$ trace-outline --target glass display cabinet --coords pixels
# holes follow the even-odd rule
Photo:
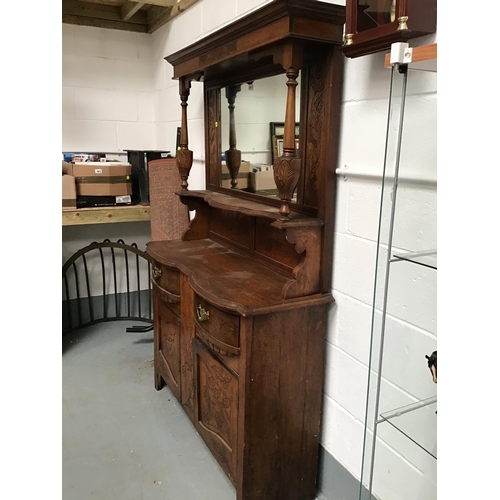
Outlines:
[[[437,245],[436,112],[437,92],[436,79],[437,45],[405,49],[408,44],[399,44],[399,52],[405,58],[403,63],[389,59],[391,78],[378,233],[372,314],[371,337],[361,483],[359,500],[377,499],[432,500],[436,499],[437,435]],[[391,55],[398,53],[391,49]]]

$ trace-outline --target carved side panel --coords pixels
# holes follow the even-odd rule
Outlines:
[[[207,166],[208,184],[220,186],[220,156],[221,158],[220,145],[220,93],[218,89],[211,90],[206,90],[206,117],[207,122],[205,124],[207,148]]]
[[[179,318],[161,299],[157,301],[159,305],[158,310],[159,319],[158,324],[158,351],[156,354],[158,366],[163,374],[166,383],[177,398],[180,398],[180,334],[179,327],[180,323]]]
[[[325,146],[321,140],[324,115],[325,83],[325,63],[318,63],[309,67],[307,93],[308,97],[307,104],[307,111],[308,121],[306,133],[305,150],[301,155],[305,160],[303,164],[304,172],[304,205],[317,208],[319,203],[318,194],[319,171],[321,168],[321,160],[323,156],[323,150]]]
[[[295,245],[295,251],[303,256],[302,260],[298,266],[294,269],[293,274],[295,279],[289,280],[283,289],[282,293],[282,297],[287,299],[314,294],[320,291],[321,252],[320,247],[322,228],[317,226],[316,228],[291,228],[287,229],[286,236],[288,241]]]
[[[195,217],[191,221],[188,229],[184,234],[182,240],[188,241],[206,238],[208,237],[209,229],[209,212],[203,200],[189,197],[181,197],[181,202],[187,205],[188,209],[191,211],[195,211]]]
[[[238,393],[238,379],[221,364],[199,341],[195,340],[197,393],[196,428],[222,467],[230,478],[234,480],[234,476],[236,461],[237,431]]]

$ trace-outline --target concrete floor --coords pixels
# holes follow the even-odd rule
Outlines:
[[[125,327],[142,323],[118,321],[86,328],[63,338],[62,373],[63,378],[62,453],[62,500],[234,500],[236,495],[232,485],[209,451],[180,406],[167,387],[156,392],[153,382],[153,333],[126,333]]]

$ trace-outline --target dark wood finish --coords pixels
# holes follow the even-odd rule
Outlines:
[[[241,85],[233,85],[226,87],[226,97],[228,102],[229,114],[229,150],[225,151],[226,164],[231,177],[231,186],[234,190],[237,186],[238,181],[237,179],[241,163],[241,151],[236,148],[237,143],[236,136],[236,130],[234,114],[236,96],[241,89]]]
[[[344,8],[311,0],[277,0],[167,58],[180,82],[181,104],[183,108],[180,166],[185,174],[179,196],[182,203],[197,213],[181,240],[149,242],[147,251],[162,274],[154,276],[155,320],[155,384],[159,389],[164,380],[181,402],[206,444],[235,486],[237,500],[311,500],[315,498],[327,314],[332,301],[331,286],[335,185],[344,56],[341,51]],[[280,200],[220,187],[221,169],[220,107],[222,89],[227,88],[230,111],[240,83],[279,73],[288,74],[283,156],[274,163]],[[204,81],[207,190],[191,192],[187,186],[189,157],[186,107],[189,82],[202,76]],[[300,159],[295,152],[295,89],[299,73],[301,78]],[[230,147],[225,157],[233,176],[240,162],[230,112]],[[179,336],[176,346],[165,354],[164,331]],[[297,203],[290,202],[296,188]]]
[[[221,363],[199,340],[195,339],[193,343],[195,355],[195,379],[196,385],[195,426],[199,433],[230,479],[235,484],[236,471],[238,429],[237,425],[238,407],[238,397],[239,387],[238,378]]]
[[[187,276],[181,272],[180,277],[180,281],[182,297],[180,312],[181,327],[180,332],[181,377],[181,396],[180,401],[189,418],[194,422],[195,404],[194,360],[193,355],[192,345],[194,337],[194,319],[192,314],[194,299],[194,293],[189,285]]]
[[[259,49],[265,48],[284,40],[297,38],[312,42],[341,44],[343,28],[345,21],[345,8],[312,0],[275,0],[250,14],[189,46],[165,58],[173,65],[175,78],[195,73],[202,70],[206,71],[211,67],[230,59],[235,66],[247,66],[249,52],[254,53]],[[242,56],[239,61],[236,56]]]
[[[239,355],[240,351],[239,331],[240,315],[230,314],[213,307],[206,301],[197,295],[195,295],[194,307],[193,314],[195,318],[195,328],[200,337],[204,339],[209,346],[216,352],[226,355]]]
[[[162,385],[160,378],[167,383],[173,394],[180,400],[180,374],[181,370],[180,363],[180,320],[168,303],[164,301],[160,294],[155,293],[154,308],[155,313],[154,324],[157,341],[155,347],[155,384],[157,389],[161,389]]]
[[[246,362],[247,376],[252,382],[246,384],[245,406],[244,410],[247,420],[244,436],[245,446],[243,453],[244,468],[241,479],[242,499],[266,499],[311,500],[315,498],[315,482],[310,480],[316,473],[320,425],[321,393],[320,387],[323,379],[323,365],[326,310],[323,306],[316,308],[298,309],[254,318],[251,336],[248,341],[252,357]],[[289,325],[301,325],[303,329],[290,336]]]
[[[190,92],[191,80],[185,77],[180,79],[179,86],[181,102],[181,131],[179,148],[176,153],[177,166],[182,180],[181,187],[183,189],[187,189],[188,185],[187,180],[192,166],[193,156],[193,152],[188,149],[188,137],[187,114],[188,99]]]
[[[342,50],[345,55],[352,58],[389,49],[393,42],[404,42],[413,38],[434,33],[436,29],[437,15],[437,0],[395,0],[395,12],[393,22],[388,22],[380,16],[370,20],[364,13],[362,0],[346,0],[346,31],[345,43]],[[380,6],[387,5],[387,0],[379,0]]]

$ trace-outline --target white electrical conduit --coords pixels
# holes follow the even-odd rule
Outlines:
[[[381,180],[383,174],[379,173],[375,173],[372,171],[354,170],[347,168],[337,168],[335,172],[337,175],[342,176],[347,181],[349,177],[358,178],[365,178],[376,179]],[[427,178],[423,178],[415,176],[399,176],[398,178],[399,182],[404,183],[422,184],[437,185],[437,179]],[[386,181],[392,181],[395,177],[392,175],[387,175],[385,178]]]
[[[343,177],[347,181],[349,177],[358,178],[365,178],[381,180],[382,174],[375,173],[372,171],[355,170],[346,168],[337,168],[335,171],[336,174]],[[402,183],[416,184],[437,185],[437,179],[429,178],[423,178],[415,176],[399,176],[399,182]],[[195,162],[205,162],[205,158],[201,157],[196,157],[192,159]],[[384,179],[387,181],[392,181],[394,176],[389,175]],[[267,152],[266,150],[261,152]]]

